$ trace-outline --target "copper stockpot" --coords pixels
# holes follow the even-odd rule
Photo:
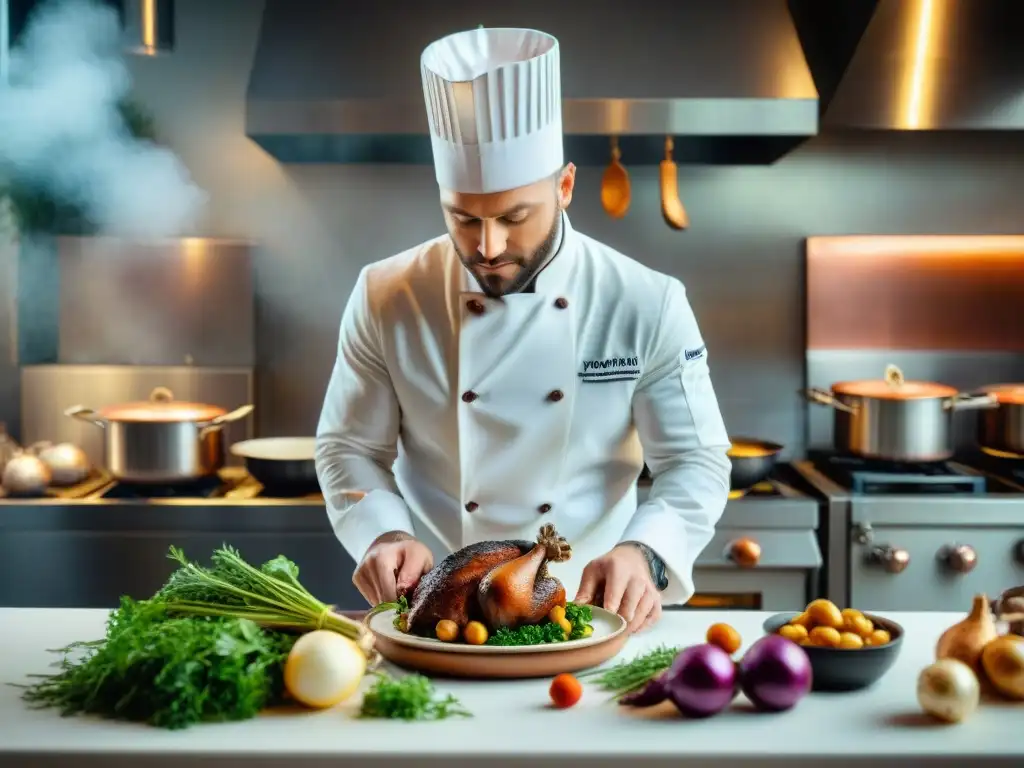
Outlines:
[[[898,367],[889,365],[883,379],[840,382],[832,385],[831,391],[815,388],[804,390],[804,396],[811,402],[830,406],[834,409],[833,438],[835,450],[865,458],[909,462],[943,461],[951,457],[955,449],[952,431],[953,412],[972,409],[995,409],[999,403],[993,394],[965,394],[948,385],[931,382],[906,381]]]
[[[172,484],[195,481],[213,475],[225,465],[225,455],[222,430],[225,425],[243,418],[253,411],[253,405],[246,405],[229,412],[219,406],[175,400],[171,391],[162,386],[152,391],[149,401],[111,405],[97,410],[78,405],[65,410],[66,415],[103,428],[105,432],[105,454],[107,469],[114,478],[123,482]]]
[[[978,392],[992,396],[996,399],[998,407],[983,414],[978,423],[977,441],[982,450],[993,455],[1009,458],[1024,458],[1024,383],[991,385],[981,388]]]

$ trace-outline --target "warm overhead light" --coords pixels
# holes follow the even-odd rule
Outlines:
[[[155,56],[173,51],[175,41],[174,18],[174,0],[122,0],[122,15],[126,40],[126,50],[133,54],[143,56]]]

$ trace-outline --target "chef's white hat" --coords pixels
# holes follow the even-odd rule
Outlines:
[[[563,164],[559,48],[556,38],[535,30],[504,28],[481,28],[449,35],[429,45],[421,56],[421,69],[437,181],[441,187],[463,193],[486,193],[504,191],[533,183],[555,173]]]

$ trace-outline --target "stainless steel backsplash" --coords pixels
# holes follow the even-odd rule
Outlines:
[[[186,238],[150,243],[136,243],[107,238],[63,237],[56,240],[59,275],[59,363],[89,365],[142,365],[253,366],[255,362],[255,295],[251,246],[246,242],[201,238]]]

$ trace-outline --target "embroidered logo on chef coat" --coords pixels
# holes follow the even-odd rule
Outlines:
[[[689,361],[703,357],[706,351],[706,345],[701,345],[700,347],[693,349],[688,349],[684,351],[684,357],[685,361]]]
[[[582,381],[595,383],[632,380],[640,378],[640,362],[638,356],[618,356],[601,359],[583,360],[582,368],[577,374]]]

